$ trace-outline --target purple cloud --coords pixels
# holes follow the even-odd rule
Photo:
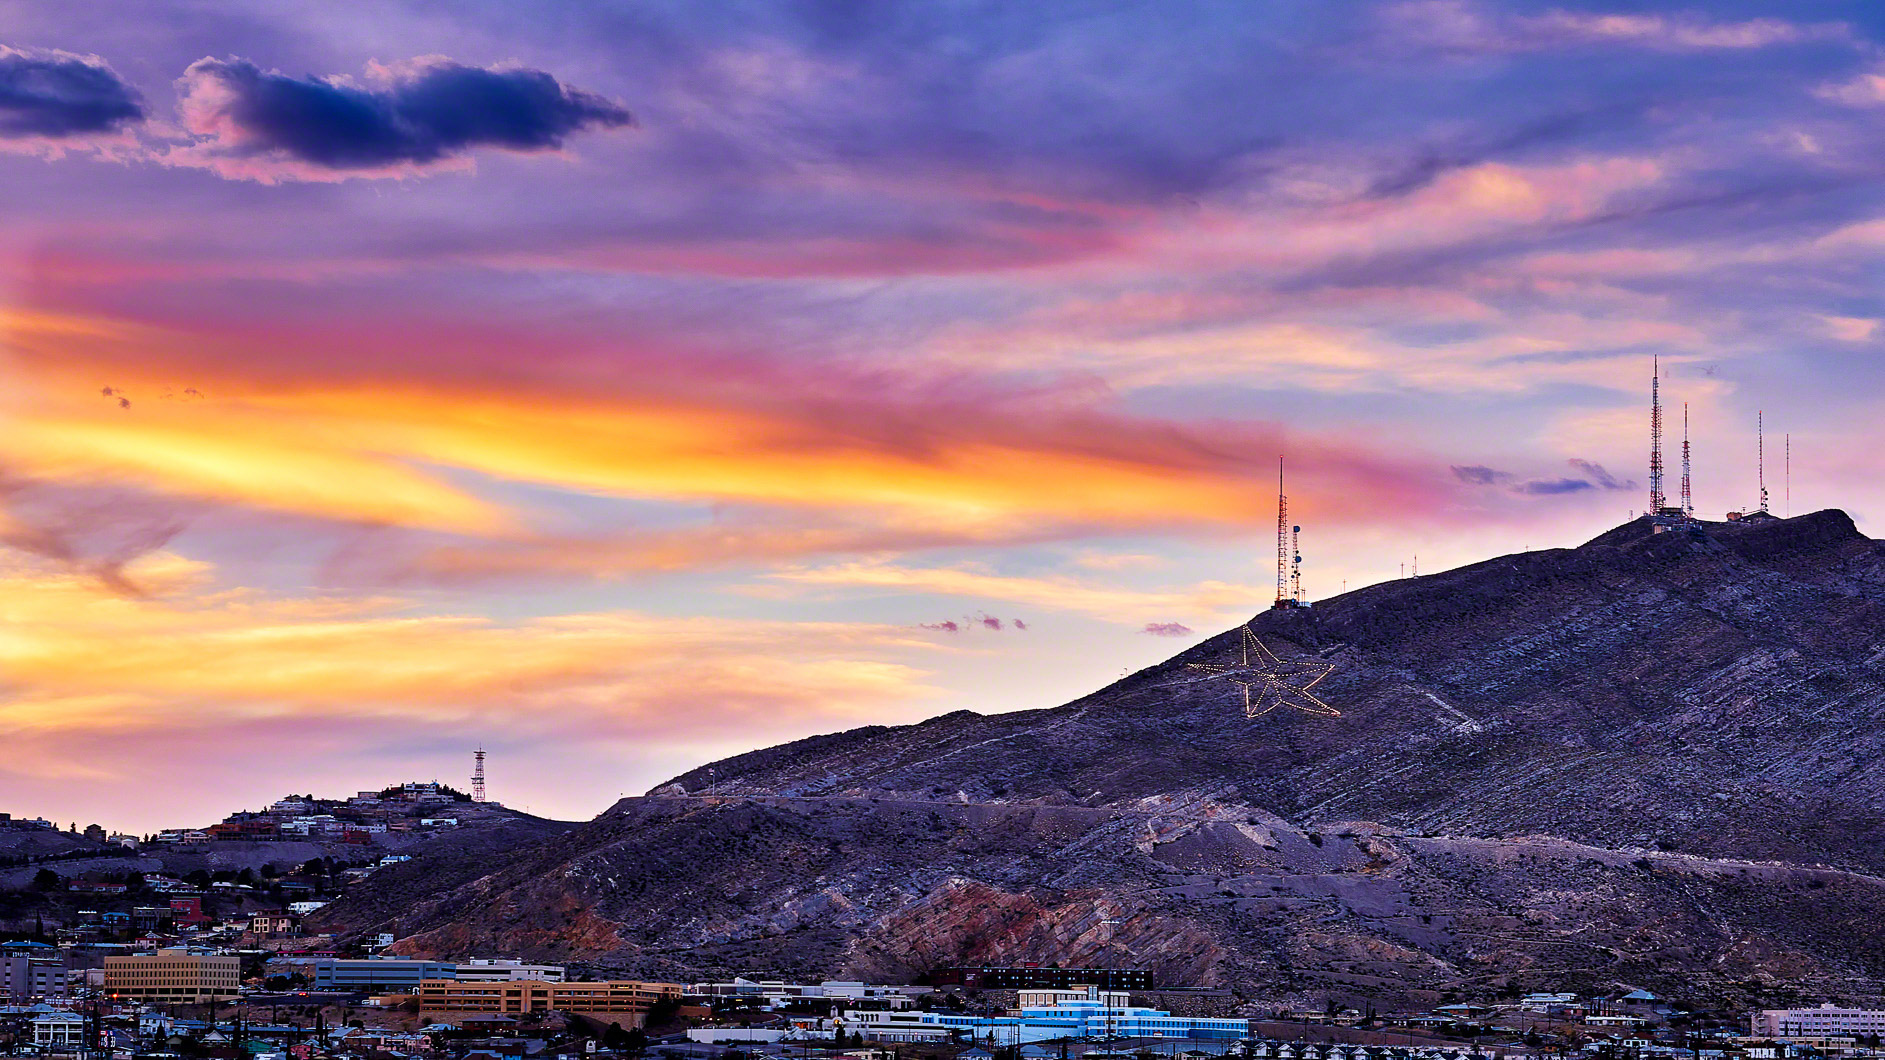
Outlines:
[[[1153,622],[1146,624],[1141,631],[1146,634],[1163,637],[1184,637],[1194,635],[1194,630],[1180,623],[1174,622]]]
[[[146,113],[139,94],[100,58],[53,50],[20,50],[0,45],[0,138],[39,138],[58,141],[118,131],[144,120]]]
[[[1633,480],[1627,481],[1615,479],[1602,465],[1579,459],[1573,459],[1568,462],[1583,474],[1594,486],[1607,490],[1634,490],[1638,486]]]
[[[293,77],[262,69],[245,60],[204,58],[192,64],[178,82],[184,124],[201,141],[180,158],[200,161],[230,176],[319,179],[350,175],[388,175],[441,165],[481,146],[526,153],[560,148],[567,136],[587,129],[631,126],[631,112],[610,99],[566,86],[544,71],[510,67],[475,68],[437,57],[368,70],[375,87],[364,87],[345,77]]]
[[[953,633],[961,632],[961,627],[957,622],[949,620],[939,622],[919,624],[919,628],[935,631]]]
[[[1491,485],[1507,481],[1512,477],[1509,473],[1497,470],[1481,465],[1454,465],[1449,468],[1457,480],[1470,485]]]
[[[1560,478],[1547,480],[1529,480],[1514,487],[1515,492],[1528,495],[1560,495],[1591,490],[1595,488],[1592,482],[1584,479],[1570,478]]]

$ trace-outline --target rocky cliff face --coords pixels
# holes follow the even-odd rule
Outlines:
[[[1885,554],[1838,511],[1757,525],[1713,524],[1661,535],[1639,520],[1575,549],[1529,553],[1360,590],[1305,610],[1264,612],[1249,623],[1271,672],[1331,670],[1314,690],[1340,717],[1280,708],[1245,717],[1245,632],[1234,629],[1065,707],[989,717],[960,712],[909,727],[864,729],[771,748],[715,764],[717,797],[705,798],[706,769],[685,775],[480,877],[432,873],[376,905],[342,903],[333,916],[363,930],[396,930],[413,953],[524,952],[656,976],[751,970],[895,978],[954,962],[1028,960],[1150,966],[1171,985],[1229,986],[1251,997],[1427,995],[1499,984],[1529,987],[1630,983],[1677,992],[1758,993],[1784,980],[1815,994],[1847,996],[1885,970],[1885,786]]]

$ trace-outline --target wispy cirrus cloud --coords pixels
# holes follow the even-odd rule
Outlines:
[[[1510,54],[1572,48],[1625,47],[1664,52],[1742,51],[1802,44],[1853,41],[1852,27],[1836,22],[1805,23],[1770,17],[1735,21],[1716,20],[1690,13],[1593,12],[1557,8],[1530,15],[1468,0],[1415,0],[1387,6],[1380,15],[1396,47],[1428,48],[1458,54]]]
[[[768,574],[768,579],[809,587],[889,590],[1018,602],[1117,623],[1137,624],[1132,615],[1152,611],[1215,618],[1244,613],[1264,597],[1264,590],[1254,585],[1209,581],[1186,587],[1162,590],[1138,590],[1112,585],[1096,584],[1062,576],[1046,577],[1004,575],[968,567],[921,567],[876,563],[853,563],[832,566],[783,570]],[[997,630],[1000,620],[984,614],[973,620]]]
[[[642,738],[654,729],[697,730],[742,718],[787,730],[864,716],[896,702],[930,696],[926,672],[912,661],[935,649],[900,629],[876,625],[672,618],[625,612],[546,615],[502,623],[480,615],[423,613],[397,598],[296,598],[217,589],[208,565],[159,551],[136,560],[128,573],[152,591],[129,599],[69,571],[0,557],[0,608],[10,631],[0,644],[9,695],[0,705],[0,733],[40,742],[82,732],[145,730],[178,724],[207,729],[262,715],[284,723],[378,724],[395,718],[420,723],[515,722],[523,704],[556,705],[560,718],[540,717],[546,732],[573,725],[592,735]]]

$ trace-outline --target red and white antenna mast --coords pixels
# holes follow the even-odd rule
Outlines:
[[[1659,394],[1659,358],[1652,357],[1652,402],[1650,426],[1651,444],[1649,472],[1649,512],[1652,517],[1661,514],[1666,505],[1663,484],[1663,469],[1661,443],[1662,439],[1662,421]]]
[[[1284,458],[1279,454],[1278,511],[1276,545],[1276,598],[1273,606],[1278,608],[1290,606],[1291,599],[1288,592],[1289,552],[1289,525],[1287,513],[1287,498],[1284,487]]]
[[[1760,501],[1758,510],[1764,513],[1769,510],[1769,494],[1764,482],[1764,411],[1757,409],[1757,480],[1759,484]]]
[[[1680,502],[1684,518],[1694,519],[1694,512],[1692,499],[1690,469],[1690,448],[1688,414],[1688,402],[1683,403],[1683,437],[1681,455]]]

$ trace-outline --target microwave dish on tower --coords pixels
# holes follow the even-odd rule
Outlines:
[[[1276,594],[1272,609],[1291,609],[1306,606],[1302,600],[1300,580],[1300,555],[1297,549],[1300,526],[1293,527],[1289,520],[1284,474],[1284,458],[1279,456],[1276,544]]]

